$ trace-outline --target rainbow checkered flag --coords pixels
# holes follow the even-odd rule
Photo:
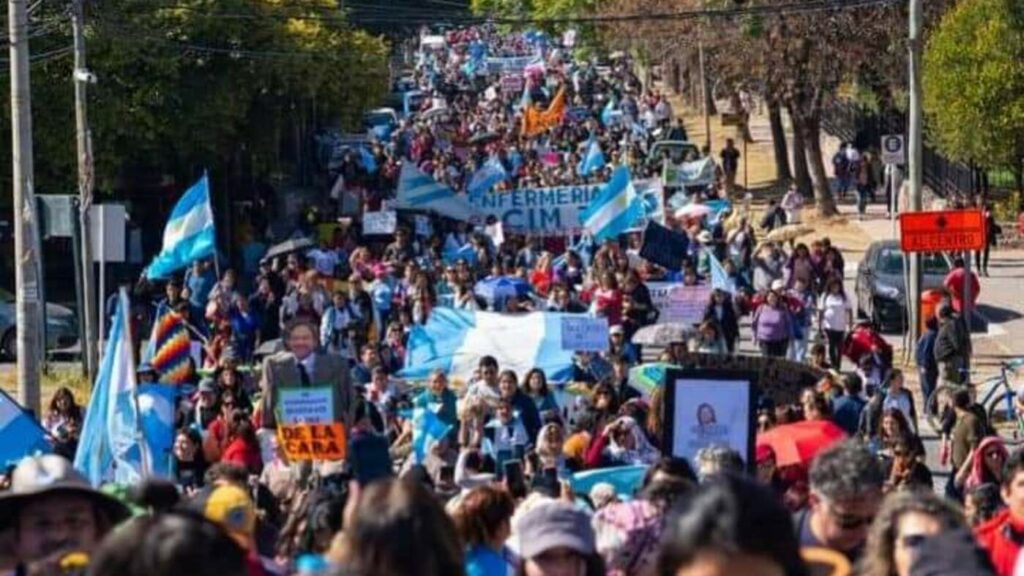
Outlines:
[[[165,311],[154,323],[150,342],[152,353],[149,363],[160,376],[160,383],[178,385],[190,382],[193,376],[193,368],[190,362],[190,335],[184,319],[179,313],[172,311]]]

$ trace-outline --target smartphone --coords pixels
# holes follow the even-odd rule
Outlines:
[[[349,443],[349,461],[352,467],[352,471],[360,486],[365,486],[375,480],[392,476],[393,470],[389,452],[387,440],[383,437],[373,434],[361,434]]]
[[[505,484],[513,495],[525,495],[526,491],[525,480],[521,461],[511,460],[503,463],[502,467]]]

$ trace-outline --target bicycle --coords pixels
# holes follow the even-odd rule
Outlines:
[[[1018,410],[1016,404],[1017,394],[1011,383],[1011,374],[1015,375],[1024,364],[1024,356],[1010,361],[1001,363],[999,375],[987,379],[975,388],[978,394],[983,394],[976,403],[984,407],[990,426],[1006,444],[1019,444],[1024,442],[1024,412]],[[926,400],[925,409],[926,418],[934,430],[941,435],[941,415],[940,406],[950,403],[942,401],[943,397],[949,398],[960,386],[948,384],[942,384],[937,387]]]

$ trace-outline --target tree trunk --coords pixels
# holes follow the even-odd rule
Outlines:
[[[837,215],[838,213],[825,168],[820,143],[820,119],[816,117],[802,118],[803,142],[809,171],[813,185],[815,202],[820,215],[826,217]]]
[[[808,168],[802,131],[795,115],[790,110],[789,114],[793,127],[793,139],[792,143],[794,176],[794,180],[796,184],[798,192],[805,198],[811,198],[813,194],[813,187]]]
[[[792,174],[790,170],[785,132],[782,120],[781,108],[778,102],[774,100],[768,100],[768,110],[773,142],[776,171],[777,180],[782,183],[786,183],[792,180]]]

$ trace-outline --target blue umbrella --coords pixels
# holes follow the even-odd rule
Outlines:
[[[500,310],[503,306],[505,300],[513,296],[520,297],[525,296],[530,292],[531,288],[529,284],[521,278],[504,276],[505,277],[490,278],[479,281],[474,288],[474,293],[479,297],[485,300],[492,308]]]

